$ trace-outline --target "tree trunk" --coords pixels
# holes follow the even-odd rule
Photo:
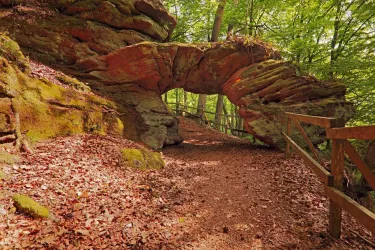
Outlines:
[[[249,34],[250,36],[254,36],[254,30],[255,24],[254,19],[255,21],[254,14],[254,0],[250,0],[250,5],[249,22],[250,22],[249,29]]]
[[[212,31],[211,41],[216,43],[219,39],[220,30],[224,13],[225,3],[226,5],[226,0],[220,0],[219,3],[216,13]],[[218,97],[216,107],[215,117],[214,121],[216,129],[220,130],[220,127],[223,109],[223,104],[224,96],[222,95],[218,95]]]
[[[168,103],[168,95],[167,91],[164,95],[164,101],[167,105]]]
[[[211,40],[213,42],[217,42],[219,37],[220,31],[221,26],[223,17],[226,0],[220,0],[219,3],[218,7],[216,11],[214,23],[212,31]]]
[[[187,106],[188,98],[187,93],[184,89],[183,92],[183,110],[186,111],[188,110],[188,104]]]
[[[226,108],[225,104],[223,105],[224,117],[224,121],[225,119],[224,123],[227,129],[225,129],[226,134],[227,134],[227,130],[228,128],[231,132],[232,134],[232,131],[233,127],[229,118],[230,118],[230,116],[227,109]]]
[[[215,128],[219,130],[220,130],[220,126],[222,118],[223,106],[224,99],[224,95],[218,95],[218,99],[216,105],[215,120],[214,118],[215,124]]]
[[[233,31],[234,27],[233,24],[229,24],[228,27],[227,31],[227,35],[226,40],[230,40],[233,36]]]
[[[235,125],[235,106],[234,104],[230,104],[231,106],[231,128],[233,129]],[[233,130],[231,131],[232,135],[235,135],[235,133]]]
[[[331,79],[333,79],[335,74],[335,69],[334,69],[337,58],[336,53],[336,47],[338,39],[339,32],[340,26],[340,21],[341,5],[341,1],[336,1],[336,14],[334,24],[334,31],[333,36],[331,42],[331,49],[330,62],[330,66],[329,75]]]
[[[176,101],[176,114],[179,115],[181,114],[180,109],[180,104],[179,93],[179,89],[175,89]]]
[[[206,108],[207,95],[203,94],[200,94],[198,100],[197,111],[196,115],[202,118],[203,114],[203,112]]]

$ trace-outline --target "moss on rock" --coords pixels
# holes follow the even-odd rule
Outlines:
[[[26,136],[31,142],[35,142],[45,139],[52,138],[58,136],[67,136],[75,134],[92,133],[118,135],[122,135],[124,127],[121,120],[116,113],[116,104],[91,92],[89,87],[75,79],[61,74],[59,79],[70,87],[65,87],[53,83],[46,79],[37,79],[32,77],[21,70],[19,65],[10,60],[16,58],[25,59],[17,44],[5,36],[0,34],[0,63],[3,67],[0,70],[0,93],[8,98],[1,98],[0,109],[0,132],[10,132],[14,127],[15,113],[19,113],[20,121],[21,131],[27,131]],[[6,51],[10,50],[4,45],[9,43],[14,48],[12,53]],[[25,61],[27,68],[28,63]]]
[[[121,155],[122,161],[124,165],[143,170],[152,169],[160,169],[164,167],[165,163],[160,153],[154,152],[144,149],[122,149],[121,151]]]
[[[56,78],[61,82],[78,90],[89,92],[90,91],[90,87],[89,87],[75,78],[67,76],[68,75],[57,75]]]
[[[27,59],[23,54],[18,44],[11,39],[7,36],[3,34],[0,33],[0,56],[4,57],[10,61],[14,63],[23,71],[29,70],[28,60]]]
[[[44,206],[35,201],[31,198],[25,195],[17,194],[12,197],[15,207],[22,212],[31,216],[35,218],[45,218],[49,217],[50,213],[48,209]]]
[[[0,164],[12,164],[16,163],[20,160],[19,156],[11,154],[5,151],[0,151]]]
[[[4,171],[0,169],[0,180],[3,180],[7,178],[7,176]]]

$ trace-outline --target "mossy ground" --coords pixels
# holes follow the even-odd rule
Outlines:
[[[160,169],[164,167],[165,163],[160,153],[154,152],[144,149],[122,149],[121,152],[121,156],[124,166],[128,166],[142,170],[153,169]]]
[[[43,206],[26,195],[17,194],[12,197],[14,202],[15,207],[22,212],[31,216],[35,218],[45,218],[49,217],[49,210],[44,206]]]

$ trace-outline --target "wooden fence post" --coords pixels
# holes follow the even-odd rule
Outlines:
[[[332,148],[331,169],[331,173],[334,179],[333,182],[333,187],[341,191],[343,190],[344,163],[344,156],[345,152],[344,150],[345,140],[339,139],[332,139]],[[337,239],[340,238],[341,233],[341,229],[342,209],[340,205],[331,200],[330,199],[329,220],[329,232],[331,236]]]
[[[291,134],[291,119],[289,116],[287,119],[287,129],[286,133],[288,137],[289,136],[290,138]],[[290,144],[291,143],[287,142],[285,153],[285,157],[287,160],[290,156]]]

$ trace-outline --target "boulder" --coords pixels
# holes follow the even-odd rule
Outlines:
[[[240,107],[239,113],[244,119],[244,126],[247,131],[259,140],[267,144],[275,147],[282,148],[285,144],[281,134],[286,121],[284,116],[284,112],[289,112],[319,116],[335,117],[344,121],[348,121],[354,114],[354,109],[352,103],[346,102],[345,99],[346,88],[343,83],[332,81],[323,82],[318,80],[314,77],[301,75],[298,67],[288,62],[277,60],[268,60],[244,68],[238,71],[226,82],[222,85],[223,91],[227,96],[230,101]],[[315,145],[325,141],[325,129],[320,127],[306,124],[302,124],[311,141]],[[295,128],[293,136],[300,145],[304,145],[304,141]]]
[[[154,152],[144,149],[122,149],[121,152],[121,156],[122,162],[125,167],[130,167],[142,170],[153,169],[160,169],[164,167],[165,163],[160,153]]]
[[[17,194],[12,197],[12,198],[14,202],[14,206],[20,211],[35,218],[48,218],[50,214],[49,210],[44,206],[35,201],[31,198],[25,195]]]

